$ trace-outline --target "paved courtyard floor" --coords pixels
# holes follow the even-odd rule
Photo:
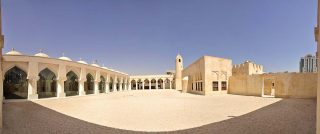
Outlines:
[[[316,129],[315,125],[316,117],[316,101],[309,99],[289,99],[267,98],[244,96],[222,94],[218,95],[204,96],[182,93],[172,90],[156,90],[151,91],[129,91],[97,95],[63,98],[65,99],[45,99],[32,102],[6,102],[4,105],[4,127],[1,133],[22,133],[26,134],[47,133],[90,133],[94,134],[99,133],[130,133],[153,132],[192,133],[200,133],[253,134],[259,133],[288,134],[314,134]]]

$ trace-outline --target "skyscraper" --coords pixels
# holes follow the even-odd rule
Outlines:
[[[301,57],[300,64],[300,72],[317,72],[317,60],[316,56],[309,54],[304,57]]]

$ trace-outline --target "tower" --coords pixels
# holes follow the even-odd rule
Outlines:
[[[176,90],[182,90],[182,76],[183,64],[183,60],[181,55],[179,53],[176,58],[176,65],[175,80],[175,86]]]

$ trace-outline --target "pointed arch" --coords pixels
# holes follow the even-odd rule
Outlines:
[[[147,79],[145,79],[144,82],[144,89],[150,89],[149,84],[150,81]]]
[[[131,90],[137,90],[137,84],[135,80],[131,80]]]
[[[39,98],[43,98],[56,97],[57,95],[57,85],[56,76],[54,72],[47,68],[46,68],[39,72],[39,79],[37,83],[37,91]]]
[[[157,84],[156,86],[157,81],[154,79],[151,80],[151,85],[150,89],[156,89]]]
[[[110,77],[109,86],[110,93],[111,92],[113,92],[113,88],[114,84],[113,86],[114,82],[114,81],[113,77]]]
[[[120,91],[120,78],[117,78],[116,81],[116,90],[119,91]]]
[[[164,81],[161,79],[159,79],[158,82],[158,89],[164,89]]]
[[[67,79],[64,83],[64,89],[67,97],[68,96],[74,96],[79,94],[79,88],[78,77],[76,73],[72,71],[69,71],[66,75]]]
[[[28,95],[28,88],[27,73],[21,69],[15,66],[14,67],[10,69],[5,73],[5,77],[3,85],[4,95],[5,99],[27,99]]]
[[[170,81],[167,77],[167,79],[165,79],[164,84],[164,89],[170,89]]]
[[[86,76],[86,80],[84,84],[86,94],[93,94],[94,92],[94,79],[93,74],[92,76],[89,72]]]
[[[104,93],[106,88],[106,80],[101,74],[100,78],[99,87],[99,91],[100,93]]]

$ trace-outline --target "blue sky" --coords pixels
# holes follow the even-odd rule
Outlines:
[[[298,71],[300,57],[310,53],[314,54],[316,50],[316,44],[314,40],[313,30],[316,23],[317,0],[3,0],[3,30],[5,37],[5,52],[13,48],[26,54],[35,54],[41,49],[52,57],[60,57],[63,53],[74,60],[79,60],[80,56],[89,63],[95,60],[111,68],[132,74],[161,74],[170,69],[174,69],[175,64],[174,60],[178,52],[182,53],[185,67],[203,55],[208,55],[232,59],[234,64],[238,64],[248,59],[265,66],[265,72]]]

